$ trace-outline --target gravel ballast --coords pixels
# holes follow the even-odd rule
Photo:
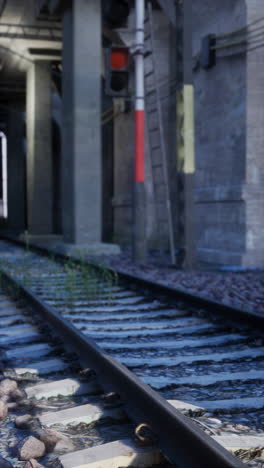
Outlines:
[[[96,263],[103,264],[124,273],[135,275],[142,278],[191,293],[197,294],[229,305],[249,311],[264,314],[264,270],[246,271],[209,271],[201,270],[185,271],[170,267],[165,259],[157,259],[153,256],[148,258],[148,264],[138,264],[132,261],[131,255],[129,251],[124,250],[120,255],[106,256],[102,257],[89,257],[90,260]]]

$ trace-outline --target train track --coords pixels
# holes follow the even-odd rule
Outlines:
[[[251,466],[262,466],[261,455],[264,444],[262,415],[263,405],[263,341],[258,328],[264,324],[260,317],[241,314],[242,325],[212,313],[204,304],[187,301],[185,296],[177,300],[162,287],[154,295],[144,283],[119,282],[105,270],[94,270],[82,264],[67,260],[61,255],[54,260],[6,242],[0,242],[4,284],[10,284],[45,317],[46,321],[58,329],[63,336],[63,341],[72,347],[79,357],[81,363],[96,370],[98,382],[108,391],[117,392],[121,397],[126,412],[135,423],[145,422],[150,425],[163,452],[175,466],[219,467],[246,466],[231,455],[218,444],[231,449]],[[138,377],[155,389],[158,394],[143,383]],[[184,417],[182,413],[191,416],[194,422]],[[238,318],[237,309],[231,319]],[[129,372],[120,362],[126,365],[133,373]],[[247,325],[249,317],[252,324]]]
[[[59,466],[60,461],[65,466],[72,466],[73,454],[78,462],[81,452],[87,456],[90,449],[90,457],[97,458],[98,450],[89,447],[104,443],[106,447],[115,446],[117,438],[122,440],[123,457],[129,459],[129,454],[124,450],[125,444],[144,467],[152,463],[158,466],[161,456],[157,448],[139,448],[133,444],[133,427],[119,401],[104,394],[93,372],[82,372],[77,357],[66,352],[62,343],[48,332],[47,327],[34,317],[35,308],[29,312],[27,301],[12,301],[2,293],[0,297],[0,310],[2,326],[0,341],[2,352],[1,358],[5,365],[2,369],[3,374],[0,384],[0,393],[10,410],[6,427],[1,426],[1,454],[6,460],[10,460],[10,440],[11,436],[10,423],[14,423],[15,429],[13,436],[15,443],[11,450],[13,463],[16,456],[20,461],[42,457],[45,466]],[[11,416],[14,408],[19,415]],[[94,422],[101,423],[95,429]],[[18,462],[13,465],[22,466]],[[64,453],[70,451],[70,456]],[[0,411],[4,411],[1,405]]]

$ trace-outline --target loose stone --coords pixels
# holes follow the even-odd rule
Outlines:
[[[9,379],[5,379],[0,382],[0,398],[5,396],[9,396],[13,392],[17,390],[18,386],[16,381]]]
[[[5,419],[8,413],[8,408],[5,402],[1,400],[0,401],[0,420],[1,420]]]
[[[38,458],[42,457],[45,453],[45,446],[43,442],[32,436],[29,436],[21,441],[18,445],[17,449],[19,460],[23,460],[25,461],[29,460],[33,458]]]
[[[24,429],[28,429],[30,428],[30,424],[32,421],[32,416],[29,414],[24,414],[26,415],[18,416],[15,421],[15,425],[17,428]]]
[[[74,445],[70,439],[66,436],[52,429],[47,429],[44,431],[42,431],[38,434],[40,439],[45,445],[47,452],[56,451],[56,452],[63,451],[69,451],[74,450]]]
[[[8,410],[13,410],[13,411],[18,409],[18,404],[15,402],[11,402],[7,403]]]
[[[2,395],[4,396],[0,396],[1,401],[4,401],[2,402],[7,403],[10,399],[9,395]]]
[[[46,451],[48,452],[52,452],[54,449],[56,445],[56,444],[59,440],[59,439],[56,434],[54,434],[48,430],[46,431],[41,431],[38,435],[40,439],[45,445]]]
[[[26,398],[26,393],[22,390],[18,388],[16,389],[15,390],[11,392],[10,396],[13,400],[18,401],[22,400]]]
[[[28,460],[24,466],[24,468],[44,468],[43,465],[39,464],[37,460],[33,459]]]

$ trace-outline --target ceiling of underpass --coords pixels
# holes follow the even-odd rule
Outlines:
[[[43,2],[32,0],[0,0],[0,102],[5,102],[25,100],[25,74],[28,67],[33,60],[41,60],[45,59],[55,63],[59,63],[61,59],[62,43],[62,34],[61,23],[58,16],[43,15],[40,6]],[[121,43],[122,45],[124,39],[115,31],[110,29],[104,24],[103,31],[103,43],[106,47],[110,42]]]
[[[29,65],[33,59],[49,59],[55,61],[60,60],[62,47],[61,34],[61,24],[57,21],[51,21],[36,19],[35,0],[0,0],[0,96],[1,101],[17,99],[24,95],[25,83],[25,73]]]
[[[61,23],[58,17],[41,15],[36,0],[0,0],[0,102],[6,102],[25,98],[25,73],[30,63],[34,60],[50,60],[55,63],[61,62],[62,42],[62,34]],[[104,26],[104,45],[114,41],[118,44],[123,42],[116,33]]]

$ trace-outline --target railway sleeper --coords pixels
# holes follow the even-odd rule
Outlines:
[[[66,378],[58,380],[58,376],[67,373],[72,374],[71,367],[72,363],[52,355],[59,350],[50,340],[50,336],[43,334],[35,324],[28,324],[28,315],[18,315],[22,323],[17,325],[18,310],[11,301],[4,301],[5,304],[12,305],[12,309],[8,309],[7,316],[9,320],[5,321],[1,330],[0,343],[2,347],[1,358],[6,367],[2,369],[1,381],[16,385],[22,386],[19,402],[8,403],[10,409],[8,418],[17,423],[17,427],[21,427],[23,436],[19,439],[14,451],[20,460],[26,460],[30,457],[39,458],[39,454],[46,455],[42,440],[49,441],[55,435],[61,443],[55,445],[62,454],[57,457],[63,467],[76,467],[81,465],[92,467],[107,467],[128,466],[149,467],[163,463],[165,459],[157,447],[138,447],[133,439],[123,439],[112,442],[107,442],[97,447],[75,450],[74,442],[65,444],[65,431],[71,427],[82,425],[88,426],[106,420],[121,424],[129,419],[120,403],[110,405],[102,397],[102,391],[91,371],[85,374],[93,376],[85,379],[73,378]],[[61,397],[82,397],[89,401],[89,395],[93,400],[96,396],[100,403],[94,404],[87,403],[56,411],[49,411],[50,406],[61,398]],[[20,414],[23,409],[34,408],[34,416]],[[30,379],[30,375],[41,382],[33,385],[25,385]],[[16,419],[12,415],[12,409],[18,409],[20,413]],[[16,364],[21,362],[26,362],[22,368]],[[52,427],[56,427],[57,431],[48,432]],[[37,456],[36,447],[42,449]],[[16,465],[15,459],[12,455],[12,462]],[[72,453],[63,454],[70,449]]]
[[[44,399],[55,398],[65,394],[70,388],[74,395],[88,395],[89,391],[92,396],[101,391],[94,378],[84,382],[78,379],[70,378],[47,382],[41,382],[41,377],[47,375],[66,375],[70,366],[64,361],[53,359],[41,345],[41,340],[37,330],[29,323],[23,325],[16,322],[11,322],[13,330],[9,333],[7,320],[4,331],[0,336],[0,343],[10,349],[17,341],[25,348],[31,343],[35,347],[39,345],[46,358],[46,368],[39,359],[31,365],[23,367],[13,366],[12,371],[19,379],[31,374],[40,379],[40,384],[26,387],[26,394],[29,399],[36,400],[36,410],[45,408]],[[130,466],[139,464],[141,466],[153,466],[156,462],[156,458],[149,461],[138,461],[138,451],[132,440],[124,438],[117,441],[103,444],[98,447],[86,448],[70,454],[60,456],[61,465],[71,467],[90,466],[96,468],[100,466],[117,468],[120,462],[122,466]],[[42,425],[43,429],[60,425],[64,430],[72,425],[82,423],[88,425],[106,418],[109,411],[116,411],[116,418],[122,420],[121,407],[105,409],[102,405],[88,403],[73,408],[78,408],[79,418],[74,416],[71,408],[64,409],[59,411],[46,411],[37,413],[38,419]],[[263,434],[243,436],[245,435],[223,434],[212,434],[215,440],[230,451],[244,458],[263,455]],[[214,338],[199,337],[199,346],[204,339],[204,346],[230,345],[232,339],[234,344],[245,346],[249,340],[247,334],[234,332]],[[174,400],[169,402],[177,409],[195,417],[198,422],[200,416],[206,417],[207,406],[205,402],[200,401],[198,406],[190,402],[186,403]],[[181,339],[178,344],[165,340],[159,342],[159,346],[182,350],[184,341],[185,347],[190,349],[198,346],[192,336],[190,341]],[[236,373],[235,377],[239,380],[261,380],[261,371],[254,369],[245,372]],[[225,372],[207,377],[206,384],[217,381],[229,381],[229,374]],[[177,383],[204,386],[203,382],[190,376],[181,378]],[[118,350],[119,344],[100,343],[107,349]],[[140,348],[143,344],[125,343],[125,348]],[[153,457],[158,449],[148,447],[146,451],[150,451]],[[108,312],[112,313],[116,312],[115,307],[109,306]],[[136,310],[135,306],[128,306],[129,311]],[[144,349],[151,348],[152,344],[145,344]],[[158,463],[165,461],[158,451],[160,457]],[[245,405],[250,407],[251,402],[247,401]],[[10,301],[7,307],[13,307]],[[135,458],[131,458],[132,451]],[[127,445],[130,449],[126,451]]]

